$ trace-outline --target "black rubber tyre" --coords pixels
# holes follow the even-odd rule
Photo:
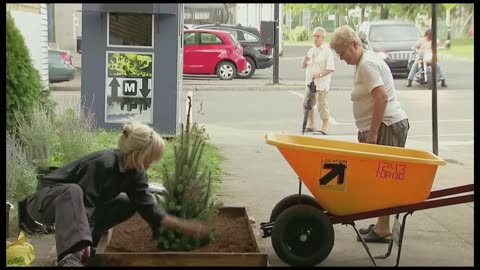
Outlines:
[[[270,216],[270,222],[274,222],[279,215],[285,210],[288,208],[293,206],[299,204],[298,201],[299,194],[293,194],[284,198],[277,203],[273,209]],[[300,200],[300,204],[313,206],[323,211],[323,210],[320,206],[316,200],[316,199],[311,196],[303,194],[301,194]]]
[[[237,71],[236,66],[232,63],[227,61],[223,61],[219,63],[218,64],[216,70],[216,74],[219,79],[222,80],[231,80],[237,75]]]
[[[314,266],[322,262],[330,253],[333,248],[335,239],[334,230],[329,218],[320,210],[312,206],[306,205],[295,205],[282,212],[277,218],[273,226],[271,237],[273,247],[278,257],[286,263],[292,266]]]
[[[243,72],[238,72],[237,77],[242,79],[246,79],[251,78],[254,74],[256,70],[256,67],[255,62],[252,58],[248,57],[245,57],[247,61],[247,70]]]

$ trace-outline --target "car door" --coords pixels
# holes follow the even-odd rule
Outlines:
[[[195,32],[185,32],[184,37],[184,55],[183,74],[199,74],[199,65],[201,64],[197,56],[197,52],[199,47],[198,43],[198,39],[199,33]]]
[[[217,34],[213,33],[205,32],[200,32],[200,41],[198,58],[202,63],[202,72],[206,74],[211,74],[215,73],[215,69],[218,62],[222,59],[228,54],[225,45],[223,41]]]

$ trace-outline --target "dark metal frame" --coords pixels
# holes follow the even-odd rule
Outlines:
[[[376,266],[376,259],[384,259],[389,257],[392,251],[393,243],[397,244],[398,250],[395,267],[399,265],[406,222],[407,215],[412,215],[415,211],[440,207],[471,202],[474,200],[474,183],[466,185],[432,191],[429,196],[425,201],[418,203],[365,212],[358,213],[345,216],[339,216],[331,215],[327,212],[324,213],[330,218],[332,225],[340,223],[346,225],[351,225],[360,239],[374,266]],[[373,257],[367,245],[355,225],[355,221],[389,215],[395,215],[395,219],[392,231],[392,236],[386,254]],[[262,238],[266,238],[270,236],[275,222],[261,222],[260,229]],[[300,199],[302,183],[299,177],[299,197]],[[399,218],[401,213],[405,213],[400,224]],[[463,193],[472,193],[467,195],[458,195]]]

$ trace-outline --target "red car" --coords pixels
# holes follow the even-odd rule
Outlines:
[[[222,31],[205,29],[184,29],[184,57],[183,74],[201,74],[205,75],[216,74],[219,79],[224,80],[232,80],[239,72],[243,72],[247,67],[247,62],[243,55],[243,48],[238,42],[230,33]]]

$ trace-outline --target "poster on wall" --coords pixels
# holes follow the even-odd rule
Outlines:
[[[105,91],[106,95],[105,102],[105,123],[124,123],[130,121],[136,121],[148,124],[153,124],[153,53],[117,52],[107,51],[106,76],[106,82]]]

